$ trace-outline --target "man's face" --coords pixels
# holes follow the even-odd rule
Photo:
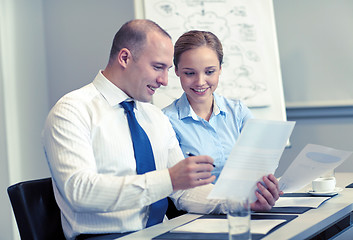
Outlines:
[[[161,85],[166,86],[168,82],[168,70],[172,67],[173,51],[173,45],[170,38],[159,33],[153,32],[147,33],[147,41],[143,51],[138,59],[132,59],[128,65],[127,69],[128,77],[126,85],[126,91],[129,96],[137,100],[144,102],[148,102],[152,100],[152,97],[155,92]]]

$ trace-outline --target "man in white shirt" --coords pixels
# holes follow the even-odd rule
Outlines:
[[[184,159],[174,132],[167,117],[156,107],[149,103],[154,93],[161,85],[166,86],[168,69],[172,66],[173,48],[170,36],[156,24],[148,20],[133,20],[123,25],[114,38],[109,61],[106,68],[98,73],[93,82],[62,97],[49,113],[43,132],[43,144],[52,176],[55,196],[62,213],[62,226],[67,239],[74,239],[81,234],[121,233],[135,231],[145,228],[151,204],[170,195],[179,208],[192,212],[205,213],[220,213],[225,211],[224,206],[221,202],[206,199],[216,177],[211,175],[213,159],[208,156],[195,156]],[[137,175],[133,146],[126,114],[120,103],[126,100],[135,100],[134,111],[138,122],[147,134],[152,146],[156,169],[157,170]],[[256,209],[269,210],[279,197],[278,182],[272,176],[264,179],[266,186],[259,186],[262,196],[257,200]]]

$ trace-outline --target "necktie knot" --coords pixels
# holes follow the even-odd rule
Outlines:
[[[134,101],[124,101],[119,104],[124,108],[126,112],[133,112],[134,105]]]

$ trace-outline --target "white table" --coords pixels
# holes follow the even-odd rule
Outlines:
[[[353,173],[336,173],[337,186],[343,188],[343,191],[338,195],[323,203],[320,207],[316,209],[312,209],[302,214],[298,215],[298,217],[272,233],[262,239],[296,239],[300,240],[312,237],[316,235],[332,225],[345,217],[350,215],[353,210],[353,188],[344,188],[347,184],[353,183]]]
[[[353,173],[336,173],[337,186],[343,188],[343,191],[338,195],[323,203],[319,208],[310,210],[302,214],[299,214],[298,217],[263,238],[264,240],[275,239],[281,240],[282,239],[296,239],[300,240],[313,237],[342,219],[348,216],[350,216],[353,210],[353,188],[345,188],[345,186],[353,182]],[[186,214],[181,216],[149,228],[128,235],[118,239],[121,240],[149,240],[183,224],[191,221],[201,216],[197,214]],[[337,240],[342,238],[336,237]]]

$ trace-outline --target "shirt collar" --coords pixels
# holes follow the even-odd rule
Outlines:
[[[216,115],[220,114],[225,115],[226,115],[228,111],[227,112],[227,108],[223,99],[218,94],[214,93],[213,92],[214,100],[214,106],[213,113]]]
[[[213,114],[216,115],[220,114],[221,111],[220,110],[219,105],[218,107],[217,102],[214,97],[213,111]]]
[[[178,110],[179,118],[182,119],[187,117],[191,117],[196,120],[197,120],[197,116],[192,109],[186,96],[186,95],[185,91],[177,102],[176,105],[176,106]]]
[[[96,88],[102,95],[111,106],[116,106],[121,102],[128,100],[134,100],[128,96],[125,92],[115,85],[110,81],[103,75],[102,70],[100,70],[93,82],[93,83]],[[135,108],[136,106],[138,104],[135,104]]]
[[[182,96],[181,96],[179,100],[176,104],[178,111],[180,120],[187,117],[190,117],[194,119],[194,120],[198,120],[199,118],[195,112],[193,110],[188,100],[185,91]],[[213,110],[213,114],[216,115],[220,114],[225,114],[227,111],[225,106],[221,100],[220,102],[220,96],[216,95],[218,94],[213,93],[214,99]]]

